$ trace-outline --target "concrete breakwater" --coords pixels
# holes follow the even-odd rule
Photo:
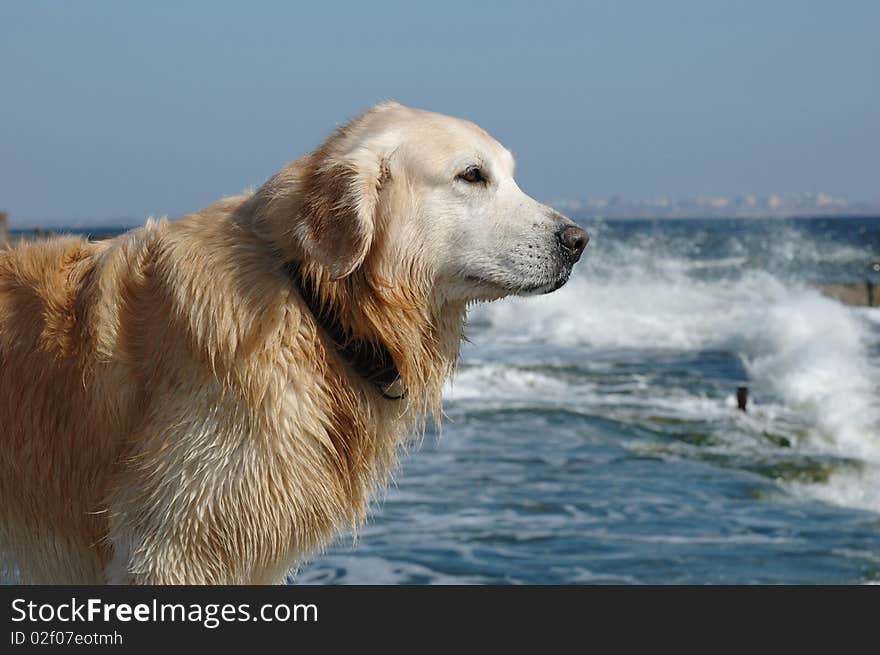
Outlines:
[[[873,283],[869,280],[859,283],[826,283],[813,285],[824,295],[846,305],[874,307],[880,305],[880,284]]]
[[[0,210],[0,248],[4,248],[8,241],[8,212]]]

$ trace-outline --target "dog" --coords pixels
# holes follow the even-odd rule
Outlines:
[[[400,450],[430,417],[439,422],[442,384],[454,373],[468,304],[512,295],[546,294],[563,286],[588,243],[588,234],[567,218],[523,193],[514,180],[514,157],[490,135],[470,122],[393,103],[380,104],[338,129],[318,149],[287,165],[255,191],[223,199],[175,222],[154,221],[112,239],[94,242],[70,237],[25,243],[0,251],[0,552],[7,568],[24,583],[103,584],[274,584],[340,533],[361,525],[371,497],[385,484]]]

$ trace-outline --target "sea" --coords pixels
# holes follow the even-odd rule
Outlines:
[[[343,535],[326,551],[303,564],[290,581],[297,584],[880,584],[880,308],[845,306],[818,293],[818,283],[880,281],[880,218],[580,220],[592,239],[566,287],[546,296],[506,299],[471,309],[460,364],[444,392],[445,420],[404,453],[391,483],[372,506],[369,520],[356,536]],[[749,388],[747,412],[737,410],[737,387]]]

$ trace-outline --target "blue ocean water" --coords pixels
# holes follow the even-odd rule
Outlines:
[[[846,307],[817,293],[812,283],[880,280],[871,265],[880,261],[880,219],[581,221],[593,238],[571,281],[556,293],[537,298],[509,299],[476,307],[471,313],[459,371],[444,393],[446,418],[441,433],[430,426],[421,443],[402,456],[398,472],[355,542],[347,536],[300,568],[293,583],[501,583],[524,584],[601,583],[880,583],[880,309]],[[736,410],[735,391],[747,384],[751,393],[748,414]]]

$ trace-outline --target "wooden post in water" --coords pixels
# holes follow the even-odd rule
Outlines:
[[[0,211],[0,248],[4,248],[8,242],[8,212],[4,211]]]
[[[741,386],[737,388],[737,403],[739,411],[747,412],[748,394],[748,386]]]

